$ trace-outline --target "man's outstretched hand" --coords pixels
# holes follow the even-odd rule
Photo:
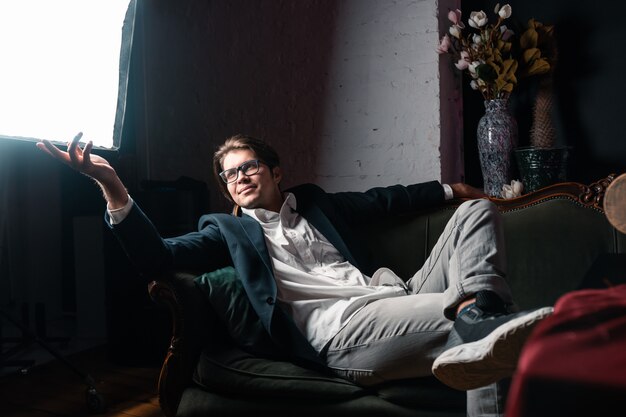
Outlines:
[[[82,133],[78,133],[71,142],[68,142],[67,151],[62,151],[48,140],[44,140],[35,144],[39,149],[54,158],[71,167],[77,171],[94,179],[102,189],[111,209],[123,207],[128,202],[128,195],[126,189],[113,168],[106,159],[91,153],[93,145],[91,140],[85,145],[84,149],[79,146],[79,142],[82,137]]]
[[[39,149],[76,170],[93,178],[98,181],[105,181],[114,171],[108,162],[103,158],[97,155],[92,155],[91,151],[93,144],[90,140],[82,150],[78,143],[84,134],[78,133],[71,142],[67,143],[67,152],[61,150],[54,145],[49,140],[44,140],[35,144]]]

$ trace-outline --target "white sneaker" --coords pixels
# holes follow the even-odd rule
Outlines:
[[[473,306],[464,313],[458,316],[448,338],[444,352],[437,357],[432,366],[432,371],[436,378],[451,387],[460,390],[469,390],[482,387],[512,375],[516,368],[518,359],[523,345],[537,323],[553,313],[553,307],[546,307],[534,310],[510,314],[485,312],[478,307]]]

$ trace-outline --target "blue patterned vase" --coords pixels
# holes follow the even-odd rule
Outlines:
[[[512,151],[517,145],[518,135],[517,122],[508,110],[508,100],[504,99],[485,100],[486,111],[478,123],[477,136],[479,154],[485,193],[491,197],[501,197],[502,185],[511,183]]]

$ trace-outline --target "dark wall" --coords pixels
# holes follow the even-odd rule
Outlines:
[[[234,133],[243,133],[269,139],[288,155],[283,162],[286,170],[296,173],[293,182],[298,183],[310,179],[310,172],[299,167],[312,165],[317,155],[311,146],[320,135],[327,65],[332,48],[333,28],[338,6],[331,0],[309,0],[305,2],[286,0],[243,0],[221,1],[187,0],[152,0],[138,2],[138,21],[131,73],[129,108],[132,113],[125,134],[123,152],[134,149],[119,162],[124,182],[133,189],[141,179],[160,180],[174,180],[182,175],[203,181],[210,187],[212,210],[230,210],[216,189],[211,172],[211,157],[217,146]]]
[[[626,84],[623,73],[626,62],[626,55],[620,50],[626,39],[626,33],[616,21],[626,13],[626,3],[614,1],[600,4],[591,2],[575,2],[563,0],[540,1],[536,0],[513,0],[509,2],[514,13],[507,25],[514,28],[518,36],[522,31],[515,26],[525,25],[529,18],[534,18],[546,24],[554,24],[559,57],[554,76],[556,111],[557,144],[573,146],[573,158],[568,179],[585,183],[593,182],[611,173],[626,173],[626,144],[621,123],[624,117],[623,100],[626,95]],[[479,119],[485,111],[480,94],[470,89],[468,80],[464,78],[464,127],[466,175],[468,183],[481,183],[481,177],[476,148],[476,129]],[[532,101],[536,87],[529,79],[518,85],[511,99],[511,107],[518,121],[520,132],[520,145],[528,145],[528,131],[531,122],[530,115]],[[496,1],[463,1],[463,19],[467,19],[472,11],[484,10],[491,19]]]

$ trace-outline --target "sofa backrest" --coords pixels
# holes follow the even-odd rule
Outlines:
[[[585,276],[599,256],[608,253],[621,253],[625,252],[624,236],[612,227],[602,211],[565,197],[560,197],[543,201],[537,204],[504,213],[505,236],[509,274],[508,278],[514,294],[520,306],[525,308],[551,304],[564,293],[581,287]]]
[[[626,253],[626,236],[612,227],[602,211],[601,200],[605,187],[588,187],[574,183],[565,183],[543,189],[515,200],[493,200],[503,214],[508,270],[507,278],[517,303],[523,309],[554,304],[558,297],[567,292],[579,288],[588,272],[596,260],[605,254]],[[388,267],[407,280],[421,267],[458,204],[438,209],[386,220],[371,225],[361,232],[370,247],[375,264]],[[609,177],[606,187],[613,177]]]

